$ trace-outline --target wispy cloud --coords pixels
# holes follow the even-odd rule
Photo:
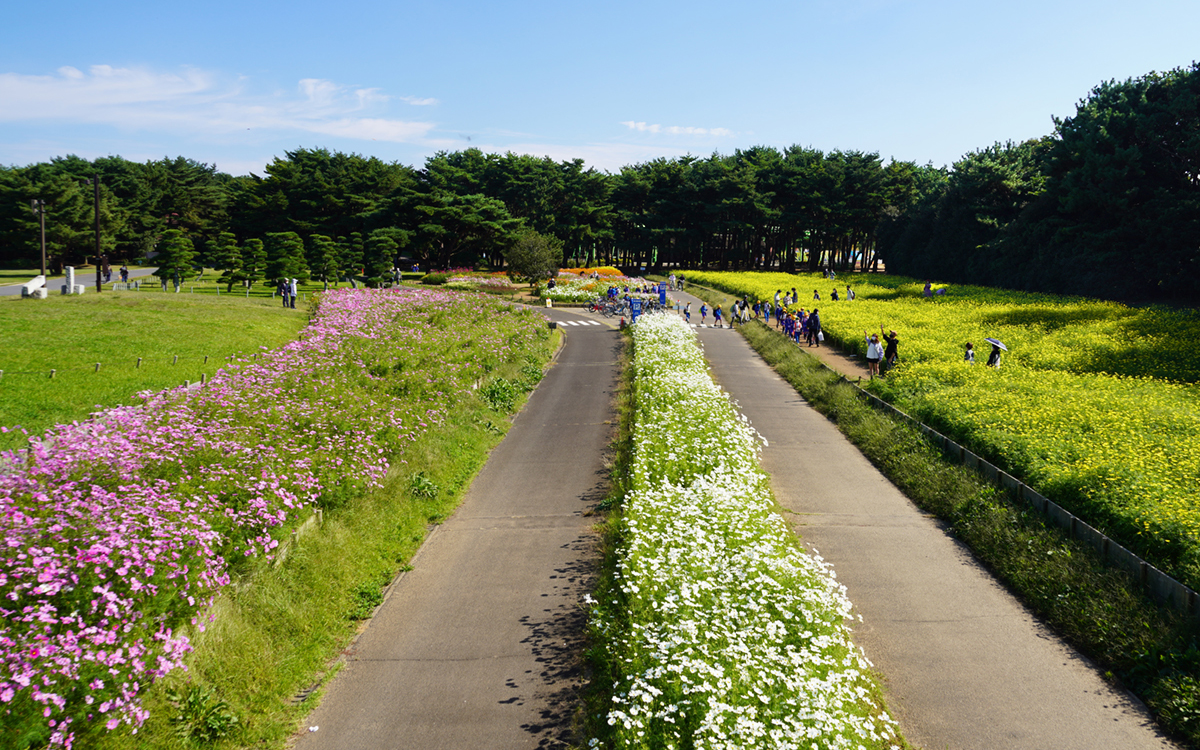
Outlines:
[[[503,153],[510,152],[538,157],[549,157],[556,161],[583,160],[586,166],[610,172],[619,172],[622,167],[650,161],[662,157],[681,157],[692,153],[685,149],[648,145],[635,145],[619,143],[599,143],[593,142],[573,145],[556,143],[518,142],[482,142],[469,144],[476,146],[486,153]],[[452,150],[464,147],[462,143],[448,140],[438,146],[442,149]]]
[[[128,131],[167,130],[220,137],[245,130],[302,131],[354,139],[411,142],[421,139],[434,127],[433,123],[379,117],[391,97],[374,88],[357,88],[322,79],[301,79],[294,93],[281,92],[269,96],[247,93],[248,80],[225,81],[213,73],[189,67],[175,72],[93,65],[85,72],[70,66],[59,68],[55,75],[0,74],[0,122],[37,122],[106,124]],[[433,105],[437,100],[400,97],[407,104]]]
[[[666,126],[637,121],[622,121],[621,124],[634,131],[657,134],[703,136],[729,137],[734,135],[733,131],[725,128],[707,128],[687,126]]]

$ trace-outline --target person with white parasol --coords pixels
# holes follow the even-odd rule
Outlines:
[[[1002,342],[995,338],[988,337],[984,340],[992,345],[992,349],[987,361],[987,366],[998,368],[1000,365],[1001,355],[1001,351],[1008,351],[1007,347]]]

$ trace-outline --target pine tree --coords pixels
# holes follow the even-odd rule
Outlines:
[[[294,232],[284,232],[280,233],[268,233],[266,240],[267,258],[266,277],[273,281],[295,278],[301,281],[307,280],[309,272],[304,256],[304,245],[299,235]]]
[[[158,269],[155,273],[163,282],[164,286],[168,279],[173,280],[175,291],[179,291],[181,281],[192,269],[192,263],[196,255],[192,240],[179,229],[170,229],[163,233],[157,246],[158,254],[155,261],[158,265]]]
[[[379,287],[389,278],[398,246],[393,238],[380,230],[371,234],[366,243],[364,274],[367,278],[368,286]]]
[[[249,287],[263,278],[266,266],[267,255],[263,240],[252,238],[243,242],[242,255],[241,277]]]
[[[228,232],[222,232],[213,247],[211,255],[212,267],[223,272],[217,283],[224,282],[228,284],[228,291],[232,290],[233,284],[241,278],[242,260],[242,251],[238,246],[236,236]]]
[[[324,290],[328,290],[330,277],[336,282],[339,278],[340,260],[337,246],[332,239],[324,235],[314,234],[309,237],[309,265],[312,272],[324,282]]]

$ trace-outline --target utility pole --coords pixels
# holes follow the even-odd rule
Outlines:
[[[44,278],[47,272],[45,226],[45,202],[41,199],[32,199],[30,203],[32,211],[39,216],[40,232],[41,264],[41,274]]]
[[[102,271],[100,221],[100,177],[97,173],[93,179],[94,193],[94,227],[95,243],[96,265],[96,287],[97,293],[102,292],[103,286],[101,271]]]

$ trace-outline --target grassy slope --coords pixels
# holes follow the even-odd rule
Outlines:
[[[263,563],[222,595],[214,609],[215,620],[191,632],[196,650],[187,659],[189,672],[173,674],[148,690],[144,703],[152,716],[137,734],[83,730],[76,747],[126,750],[130,748],[281,747],[322,695],[320,688],[338,669],[336,658],[382,598],[382,589],[405,567],[432,527],[454,512],[493,447],[502,439],[510,423],[505,414],[489,409],[481,400],[473,399],[454,408],[443,426],[428,431],[405,451],[405,463],[393,467],[383,488],[354,503],[325,515],[324,526],[308,530],[280,566]],[[183,736],[181,729],[194,731],[221,715],[237,716],[237,722],[219,738],[205,741]],[[168,697],[171,690],[200,697],[180,723],[171,720],[180,714]],[[522,376],[515,364],[499,367],[491,376],[516,379]],[[194,318],[206,320],[220,308],[200,302]],[[561,333],[552,332],[543,360],[561,343]],[[282,314],[282,319],[304,322],[302,312]],[[518,392],[517,410],[526,396]],[[433,492],[413,492],[417,486]]]
[[[194,632],[196,651],[188,657],[189,673],[176,673],[150,689],[144,703],[152,716],[137,736],[121,731],[91,739],[84,745],[113,750],[134,748],[245,747],[282,747],[304,717],[317,705],[328,681],[340,667],[335,660],[359,629],[360,623],[382,599],[382,591],[407,564],[432,527],[451,514],[509,425],[504,417],[477,405],[452,414],[443,428],[426,433],[408,450],[408,464],[390,474],[386,486],[358,503],[327,515],[324,526],[303,536],[282,566],[262,565],[253,575],[218,601],[215,620],[201,633]],[[227,737],[205,744],[180,737],[170,718],[178,713],[167,700],[170,689],[182,690],[194,685],[239,721]],[[411,494],[412,477],[419,472],[439,490],[432,499]],[[195,726],[201,717],[193,714],[187,726]]]
[[[0,371],[0,426],[11,428],[20,425],[31,433],[40,433],[51,425],[86,418],[98,405],[108,407],[136,402],[133,395],[142,390],[157,390],[200,379],[201,373],[214,373],[227,356],[277,347],[294,338],[307,321],[306,309],[286,310],[266,299],[151,293],[134,294],[108,293],[68,297],[56,296],[39,301],[0,296]],[[24,437],[12,432],[0,435],[0,449],[17,448]],[[48,377],[51,369],[58,370],[53,380]],[[138,357],[144,358],[141,368],[136,367]]]

